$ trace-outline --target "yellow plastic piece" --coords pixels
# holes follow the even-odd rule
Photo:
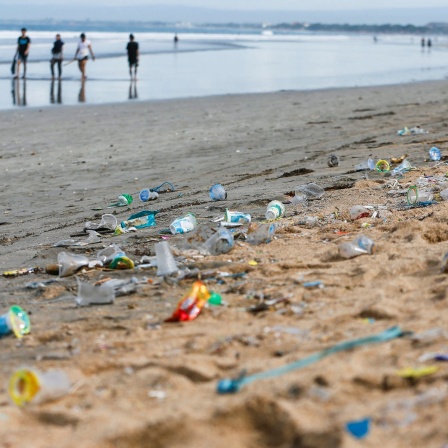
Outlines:
[[[376,171],[381,172],[389,172],[390,170],[390,164],[385,160],[380,160],[376,163],[375,167]]]
[[[397,371],[396,374],[401,377],[406,378],[413,378],[415,379],[434,374],[439,370],[439,366],[426,366],[428,367],[414,368],[407,368]]]
[[[247,263],[251,266],[257,266],[258,264],[259,263],[254,260],[251,260]]]
[[[14,403],[19,406],[23,406],[32,401],[41,388],[39,379],[36,373],[31,370],[26,369],[22,369],[13,373],[9,382],[9,395]]]

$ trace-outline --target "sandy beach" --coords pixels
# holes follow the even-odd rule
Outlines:
[[[448,442],[445,413],[448,409],[447,365],[420,359],[427,353],[447,353],[446,306],[447,274],[440,273],[441,260],[448,249],[447,203],[405,210],[406,196],[388,193],[414,185],[421,176],[445,176],[447,165],[428,162],[428,150],[435,145],[446,155],[448,86],[444,81],[394,86],[226,96],[129,104],[32,109],[0,112],[0,267],[2,271],[53,264],[62,250],[94,257],[97,251],[115,242],[134,260],[154,253],[154,244],[173,219],[191,211],[202,225],[223,214],[226,208],[250,213],[255,221],[263,221],[267,203],[274,199],[288,202],[295,186],[315,181],[327,191],[322,199],[303,206],[287,205],[273,242],[254,247],[239,239],[232,251],[224,255],[203,257],[185,254],[185,264],[200,269],[207,287],[222,294],[226,306],[206,308],[193,322],[164,323],[194,280],[163,281],[154,270],[88,271],[76,276],[91,283],[104,278],[150,278],[135,294],[118,297],[113,305],[79,308],[66,296],[77,292],[75,275],[40,289],[26,289],[25,283],[55,278],[43,273],[0,279],[0,312],[17,303],[30,313],[32,332],[19,341],[12,336],[0,339],[0,447],[69,447],[252,447],[351,448],[361,444],[344,430],[347,422],[369,417],[372,425],[363,447],[444,447]],[[279,367],[344,341],[377,334],[395,325],[415,335],[338,354],[278,378],[254,382],[233,395],[217,395],[217,380]],[[131,206],[112,210],[120,222],[140,210],[160,210],[155,228],[107,238],[92,246],[65,249],[51,246],[81,231],[86,221],[98,221],[122,192],[136,197]],[[21,409],[10,403],[6,387],[11,373],[23,365],[41,370],[60,369],[68,374],[74,385],[72,392],[58,400]],[[380,173],[354,172],[354,166],[370,158],[387,160],[406,154],[415,169],[395,182]],[[374,253],[345,261],[338,254],[338,245],[362,233],[375,241]],[[177,189],[160,195],[157,201],[145,204],[137,200],[140,189],[154,187],[167,180]],[[386,206],[379,217],[350,221],[348,213],[353,205]],[[400,377],[397,372],[408,367],[418,368],[437,364],[437,373],[417,379]],[[212,202],[208,195],[209,187],[219,181],[229,193],[226,202]],[[396,130],[421,125],[429,134],[399,137]],[[319,217],[319,225],[310,229],[298,224],[306,216]],[[168,243],[180,252],[185,236],[172,236]],[[334,153],[341,159],[338,167],[328,168],[327,157]],[[323,281],[324,288],[306,289],[302,282]],[[255,314],[249,308],[267,301],[271,304]],[[220,271],[243,275],[216,280]]]

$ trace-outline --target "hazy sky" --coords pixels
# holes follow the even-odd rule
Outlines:
[[[253,9],[292,10],[352,10],[394,8],[422,8],[447,6],[447,0],[338,0],[226,0],[225,2],[221,0],[94,0],[77,0],[73,3],[79,5],[85,4],[98,6],[103,5],[113,6],[138,5],[172,5],[195,6],[220,9],[247,10]],[[56,4],[63,8],[65,0],[0,0],[0,6],[14,3],[35,5],[44,4]]]

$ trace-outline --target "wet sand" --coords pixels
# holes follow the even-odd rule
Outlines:
[[[428,208],[401,210],[406,197],[389,195],[389,176],[353,172],[354,165],[371,157],[384,159],[405,155],[419,169],[405,175],[394,189],[412,186],[421,175],[445,175],[446,167],[424,162],[432,145],[446,150],[448,88],[445,81],[397,86],[231,96],[144,103],[0,112],[1,197],[0,202],[0,271],[55,263],[59,249],[51,245],[81,230],[85,221],[96,221],[109,210],[93,210],[114,202],[117,196],[170,181],[178,188],[146,206],[137,199],[129,208],[115,210],[119,221],[143,209],[158,209],[157,228],[106,239],[92,247],[65,250],[92,256],[111,242],[119,244],[133,260],[153,253],[159,232],[175,218],[191,210],[203,224],[230,208],[251,213],[255,220],[263,220],[266,204],[273,199],[287,200],[296,185],[314,181],[326,189],[324,198],[305,207],[289,205],[272,243],[254,247],[241,240],[230,253],[215,257],[188,257],[188,263],[204,268],[247,275],[217,283],[215,274],[204,283],[222,295],[228,306],[207,308],[194,322],[163,324],[193,281],[164,282],[151,271],[92,271],[78,275],[83,279],[149,277],[153,282],[139,288],[138,293],[118,298],[114,305],[76,308],[73,300],[57,300],[77,290],[74,276],[40,290],[24,289],[27,282],[52,278],[45,273],[0,280],[0,309],[16,303],[32,313],[32,333],[20,342],[11,337],[1,339],[0,366],[0,440],[4,447],[167,447],[354,447],[360,444],[343,430],[346,422],[370,416],[373,424],[364,447],[445,446],[448,436],[444,423],[447,409],[447,367],[440,362],[438,373],[414,381],[396,376],[397,370],[434,364],[417,360],[426,353],[447,353],[446,308],[447,274],[440,274],[440,262],[448,247],[447,205],[443,202]],[[217,380],[281,366],[345,340],[376,334],[394,325],[418,334],[431,330],[421,339],[408,337],[335,355],[309,367],[277,378],[253,383],[234,395],[216,395]],[[20,410],[8,402],[7,381],[13,369],[26,365],[42,370],[63,369],[76,385],[74,392],[57,401]],[[349,260],[339,258],[337,246],[361,233],[375,240],[374,253]],[[386,205],[390,213],[381,218],[347,219],[351,205]],[[208,197],[209,186],[220,181],[228,191],[228,201],[212,203]],[[399,137],[396,130],[419,125],[431,132],[426,135]],[[247,309],[263,300],[286,299],[254,315]],[[322,225],[309,229],[297,224],[305,216],[318,216]],[[303,281],[322,280],[324,289],[304,289]],[[341,159],[338,168],[327,167],[327,157],[334,152]],[[171,246],[181,248],[183,236],[169,239]]]

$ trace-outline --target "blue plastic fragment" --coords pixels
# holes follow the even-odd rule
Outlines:
[[[237,380],[231,379],[223,379],[218,382],[217,391],[220,394],[229,394],[238,392],[239,388],[239,385]]]
[[[312,288],[319,287],[323,287],[323,282],[321,281],[315,281],[311,282],[307,282],[303,283],[303,286],[306,288]]]
[[[440,361],[446,361],[444,362],[448,361],[448,355],[444,354],[440,354],[442,355],[436,355],[434,358],[435,360]]]
[[[366,418],[361,420],[353,421],[346,423],[346,430],[354,437],[358,439],[362,439],[366,437],[368,434],[370,430],[371,423],[371,419],[370,418]]]

